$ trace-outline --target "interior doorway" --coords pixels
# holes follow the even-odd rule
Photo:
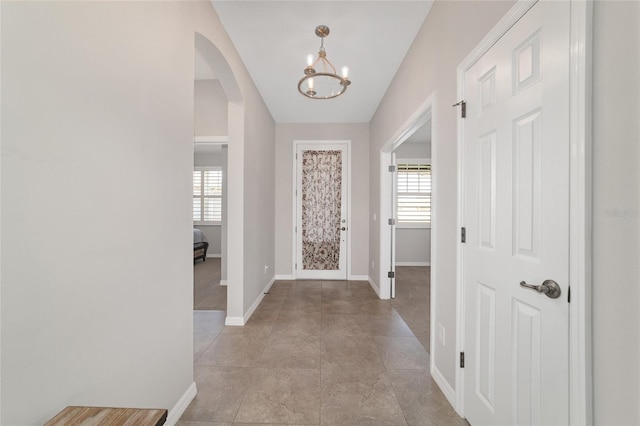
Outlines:
[[[197,137],[194,143],[193,201],[194,245],[194,310],[213,310],[227,312],[227,209],[227,184],[228,144],[212,141],[211,138]],[[199,247],[204,247],[204,253],[196,252]]]
[[[392,230],[392,253],[394,277],[392,289],[392,304],[426,349],[429,350],[430,334],[430,276],[431,254],[431,181],[432,177],[431,156],[431,119],[429,115],[428,120],[393,150],[392,159],[395,170],[392,185],[394,217],[395,223]]]
[[[389,298],[400,314],[428,351],[430,351],[432,330],[430,318],[433,314],[433,306],[430,286],[432,274],[431,261],[431,223],[433,219],[431,212],[431,192],[432,164],[431,158],[432,112],[433,96],[430,96],[383,147],[380,154],[381,179],[380,186],[381,219],[380,224],[380,298]]]
[[[231,68],[218,48],[204,35],[195,32],[194,67],[194,86],[199,81],[206,81],[201,90],[194,90],[194,153],[196,144],[213,147],[217,145],[227,146],[227,163],[233,166],[227,168],[223,181],[224,187],[224,211],[226,212],[221,229],[221,280],[223,284],[227,281],[227,307],[223,322],[227,325],[244,325],[244,267],[243,262],[244,206],[243,202],[244,192],[244,106],[242,94]]]

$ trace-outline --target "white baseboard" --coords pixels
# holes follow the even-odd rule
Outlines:
[[[245,325],[244,318],[242,317],[235,317],[227,316],[225,319],[225,325],[228,326],[243,326]]]
[[[269,290],[277,278],[273,277],[262,291],[248,310],[243,317],[233,317],[227,316],[225,320],[225,325],[230,326],[244,326],[248,321],[263,299],[265,295]]]
[[[369,283],[372,288],[376,294],[380,297],[380,290],[376,285],[371,277],[369,277],[368,280]]]
[[[194,381],[182,396],[168,413],[167,419],[165,423],[166,426],[174,426],[186,410],[191,402],[195,397],[197,393],[196,383]]]
[[[223,286],[227,286],[228,283],[227,280],[220,280],[220,281],[219,285]]]
[[[395,262],[395,266],[430,266],[430,262]]]
[[[246,324],[263,299],[265,295],[269,290],[275,281],[275,277],[272,277],[270,281],[259,295],[251,306],[248,310],[244,315],[244,324]]]
[[[431,375],[434,380],[438,385],[445,396],[451,405],[455,410],[456,404],[456,396],[455,391],[432,361],[430,371]]]
[[[290,274],[286,274],[288,275],[277,275],[275,276],[275,280],[295,280],[295,279],[294,275]]]
[[[194,136],[194,143],[199,144],[197,143],[202,143],[206,144],[211,143],[228,143],[229,139],[228,136],[215,136],[208,135],[204,136]],[[202,226],[221,226],[219,225],[199,225]]]
[[[266,287],[264,288],[262,293],[264,298],[264,294],[268,293],[270,289],[275,282],[276,280],[275,276],[273,276],[270,280]]]
[[[221,258],[221,254],[213,254],[207,253],[207,258]]]
[[[348,280],[355,281],[369,281],[369,276],[365,275],[349,275],[348,278]]]
[[[368,281],[370,280],[369,276],[365,275],[350,275],[346,278],[349,280],[356,281]],[[280,275],[276,275],[274,280],[294,280],[296,279],[294,275],[292,274],[284,274]]]

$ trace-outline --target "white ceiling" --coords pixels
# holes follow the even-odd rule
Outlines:
[[[352,1],[223,1],[211,0],[225,28],[258,88],[276,123],[346,123],[369,122],[431,7],[432,0]],[[342,96],[329,100],[312,100],[298,93],[297,84],[303,73],[308,53],[316,56],[321,41],[314,33],[315,27],[320,24],[327,25],[331,31],[324,44],[328,59],[339,69],[348,65],[351,85]]]

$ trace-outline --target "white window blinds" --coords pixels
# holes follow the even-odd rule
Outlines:
[[[431,221],[431,165],[426,163],[399,163],[397,166],[397,219],[399,224],[416,225],[428,225]]]
[[[222,171],[219,167],[205,170],[193,170],[193,221],[200,224],[207,223],[220,223],[222,218],[221,216],[222,206]]]

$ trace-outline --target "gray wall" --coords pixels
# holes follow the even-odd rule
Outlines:
[[[640,72],[640,2],[611,2],[597,1],[594,5],[593,131],[593,337],[594,348],[595,424],[606,425],[640,425],[640,293],[639,289],[640,229],[640,122],[640,86],[638,79]]]
[[[397,158],[423,158],[431,159],[431,142],[403,142],[399,147],[394,150]]]
[[[431,159],[438,179],[434,181],[434,190],[440,198],[434,200],[435,221],[431,230],[437,230],[438,237],[432,245],[431,261],[432,269],[432,291],[441,307],[435,311],[434,323],[446,327],[446,347],[437,342],[431,353],[436,367],[451,387],[455,389],[456,295],[456,250],[457,232],[456,228],[457,194],[456,109],[451,107],[457,96],[456,70],[458,65],[472,49],[504,15],[514,3],[508,1],[482,2],[471,1],[435,2],[370,124],[371,143],[370,156],[370,206],[372,212],[378,212],[378,217],[383,217],[379,211],[380,199],[379,175],[380,150],[430,95],[436,94],[436,100],[434,104]],[[370,223],[370,255],[372,259],[379,259],[379,224],[372,219]],[[376,282],[380,275],[377,267],[370,270],[370,275]]]
[[[221,225],[194,225],[194,229],[195,228],[202,230],[206,237],[209,244],[207,253],[207,257],[221,257]]]
[[[256,92],[254,102],[245,102],[245,114],[249,119],[245,119],[244,188],[243,249],[244,253],[243,290],[243,313],[247,312],[257,299],[262,296],[265,288],[274,276],[275,255],[274,251],[275,241],[275,232],[274,228],[276,207],[276,193],[275,189],[276,175],[275,153],[276,147],[275,138],[276,130],[275,125],[262,100]],[[239,214],[229,206],[228,217]],[[237,237],[230,227],[229,242]],[[230,161],[229,168],[236,167]],[[229,273],[233,265],[229,262]]]
[[[199,167],[215,166],[222,167],[224,166],[224,159],[222,151],[214,153],[194,153],[194,166]]]
[[[242,92],[245,119],[253,128],[244,133],[244,159],[238,170],[273,156],[275,128],[271,117],[209,2],[2,2],[2,127],[1,298],[2,425],[41,424],[67,405],[162,407],[172,409],[193,383],[192,331],[191,172],[193,168],[194,102],[194,38],[196,30],[211,40],[225,56]],[[241,194],[259,204],[243,203],[261,214],[239,214],[252,239],[260,241],[244,252],[245,277],[250,283],[239,282],[242,299],[255,300],[270,277],[254,279],[251,266],[273,261],[274,187],[273,164],[265,164],[248,173]]]
[[[227,101],[226,96],[218,80],[196,80],[194,98],[195,103],[194,114],[194,136],[228,136],[228,120]]]
[[[351,261],[351,275],[368,276],[368,250],[369,180],[369,133],[367,124],[278,124],[276,135],[277,144],[275,161],[276,167],[276,200],[277,212],[275,224],[276,232],[275,252],[276,256],[276,275],[291,275],[293,250],[292,242],[295,220],[292,216],[293,188],[293,140],[351,140],[351,175],[352,179],[351,220],[350,236],[352,240]]]
[[[430,228],[398,228],[396,230],[396,246],[395,261],[396,266],[421,266],[430,265],[431,253],[430,245],[431,243],[431,232]]]
[[[228,100],[219,80],[196,80],[194,84],[194,136],[223,136],[228,138]],[[221,225],[198,225],[197,227],[203,231],[207,237],[209,244],[207,257],[221,257],[221,281],[227,281],[227,265],[226,244],[227,226],[226,222],[227,214],[227,183],[228,179],[227,162],[227,152],[228,146],[224,145],[224,152],[211,153],[206,151],[200,152],[200,147],[196,146],[196,151],[194,155],[194,167],[218,166],[223,168],[223,189],[222,211],[223,219]]]

